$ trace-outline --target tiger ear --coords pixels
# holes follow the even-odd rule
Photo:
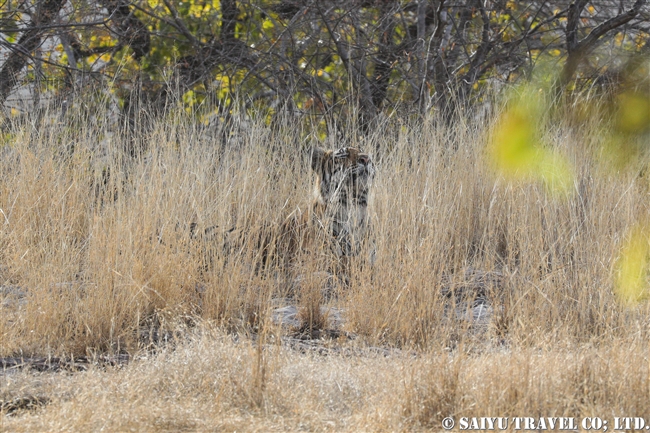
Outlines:
[[[326,151],[321,148],[315,147],[311,149],[311,166],[314,171],[318,171],[319,167],[322,167],[322,164],[324,159],[326,155]]]

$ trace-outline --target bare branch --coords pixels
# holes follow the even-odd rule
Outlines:
[[[593,49],[597,43],[598,39],[610,31],[619,27],[627,23],[637,16],[641,8],[646,2],[646,0],[636,0],[631,9],[604,22],[596,27],[583,39],[578,43],[576,49],[584,55]]]
[[[637,0],[631,9],[606,21],[595,28],[584,38],[578,41],[577,34],[577,26],[582,8],[586,5],[586,0],[579,0],[570,6],[566,33],[567,41],[567,48],[568,56],[558,83],[557,92],[561,91],[573,78],[575,74],[579,64],[584,58],[596,45],[599,39],[607,33],[620,27],[630,21],[637,16],[641,8],[646,2],[646,0]]]
[[[179,18],[178,13],[171,3],[167,0],[163,0],[165,5],[172,15],[174,22],[176,25],[175,27],[179,30],[192,45],[196,50],[202,44],[196,39]]]
[[[14,86],[17,84],[17,77],[21,70],[26,66],[28,57],[23,53],[31,53],[40,45],[43,34],[42,25],[47,25],[56,18],[66,0],[44,0],[39,2],[34,15],[30,24],[16,44],[16,48],[9,55],[0,72],[0,104],[6,100]]]

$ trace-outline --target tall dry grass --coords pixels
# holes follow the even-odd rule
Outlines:
[[[351,263],[350,281],[330,303],[345,311],[345,330],[359,337],[342,345],[402,348],[406,357],[315,358],[246,343],[182,343],[179,349],[118,371],[31,385],[28,376],[4,376],[5,397],[30,387],[55,397],[43,416],[5,421],[7,429],[94,430],[105,424],[114,429],[235,429],[243,427],[330,430],[435,428],[446,415],[477,416],[579,414],[608,408],[630,388],[647,397],[648,305],[628,305],[618,301],[613,284],[617,256],[632,227],[648,218],[648,182],[636,165],[614,169],[602,156],[601,119],[559,120],[542,129],[547,142],[570,160],[574,175],[573,188],[561,194],[551,193],[541,182],[514,182],[494,172],[485,153],[492,122],[466,121],[449,127],[434,123],[389,123],[373,136],[344,143],[372,152],[377,170],[370,210],[376,259],[371,267],[360,256]],[[293,296],[300,303],[324,302],[309,284],[297,287],[281,266],[261,271],[254,265],[259,254],[254,242],[243,242],[239,248],[225,248],[220,236],[192,238],[190,227],[195,222],[199,231],[215,226],[253,232],[277,226],[295,209],[310,206],[312,178],[305,149],[319,142],[297,139],[303,132],[289,128],[279,131],[257,122],[238,129],[224,146],[223,135],[197,125],[181,114],[155,120],[147,132],[133,138],[115,126],[74,119],[76,124],[18,124],[3,137],[0,162],[0,276],[3,292],[0,320],[0,355],[87,355],[122,352],[142,353],[154,333],[169,333],[183,340],[193,327],[253,335],[268,343],[281,332],[269,319],[276,299]],[[479,335],[467,320],[449,320],[448,301],[440,291],[448,280],[462,280],[468,269],[497,273],[504,282],[493,295],[493,319]],[[111,419],[77,408],[100,388],[100,406],[124,414]],[[650,406],[631,397],[615,408],[647,413]],[[620,353],[635,351],[632,364]],[[145,413],[135,407],[154,408]]]
[[[236,248],[224,248],[219,230],[233,228],[253,232],[278,225],[294,210],[309,207],[312,181],[305,149],[318,143],[296,141],[294,131],[279,133],[258,123],[239,131],[227,148],[216,135],[181,116],[156,121],[150,131],[136,138],[144,150],[134,158],[125,151],[133,139],[107,127],[19,126],[4,138],[0,186],[0,208],[3,214],[0,255],[2,286],[16,288],[26,299],[5,303],[0,327],[3,337],[2,354],[75,354],[137,349],[139,329],[149,326],[185,322],[198,318],[229,326],[248,326],[254,316],[263,321],[275,297],[287,296],[287,281],[281,268],[260,273],[254,263],[260,252],[255,242],[244,242]],[[645,336],[645,308],[625,308],[617,303],[612,286],[613,264],[629,228],[647,217],[647,180],[634,169],[613,172],[600,157],[599,135],[589,133],[594,124],[558,125],[546,129],[547,140],[571,160],[575,173],[574,186],[568,193],[552,194],[540,182],[513,182],[494,173],[485,156],[488,127],[470,122],[449,127],[425,125],[388,127],[387,133],[349,144],[374,152],[377,169],[371,208],[376,261],[372,267],[353,262],[350,283],[337,300],[347,310],[349,330],[364,335],[373,343],[433,347],[449,345],[449,335],[463,335],[462,330],[449,329],[441,296],[442,279],[461,277],[467,268],[498,272],[506,276],[492,330],[509,342],[537,345],[544,341],[582,342],[626,335],[632,330]],[[194,222],[200,231],[218,225],[216,237],[192,239],[190,225]]]

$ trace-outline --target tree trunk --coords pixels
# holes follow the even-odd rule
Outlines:
[[[595,27],[589,34],[581,40],[578,40],[577,29],[580,18],[580,14],[589,0],[578,0],[570,5],[567,20],[566,32],[567,54],[567,59],[563,68],[556,91],[561,92],[574,77],[580,63],[588,53],[595,48],[601,37],[612,30],[614,30],[627,23],[638,15],[642,6],[646,3],[646,0],[636,0],[632,8],[627,11],[623,12]]]
[[[36,7],[36,11],[32,18],[31,22],[20,38],[18,42],[10,47],[11,51],[0,72],[0,104],[4,103],[11,92],[18,82],[18,76],[27,63],[33,52],[40,45],[44,31],[44,27],[50,24],[54,21],[66,0],[41,0]]]

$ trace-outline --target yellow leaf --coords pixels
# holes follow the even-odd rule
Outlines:
[[[535,91],[534,86],[523,87],[521,94],[512,100],[509,107],[499,118],[494,129],[488,150],[488,154],[496,170],[504,176],[512,180],[535,181],[542,181],[551,192],[562,193],[569,193],[573,186],[573,170],[566,157],[555,151],[542,145],[539,138],[540,133],[537,126],[542,115],[544,98],[540,96],[539,91]]]
[[[493,139],[493,146],[492,151],[497,167],[506,174],[511,175],[516,175],[525,171],[533,164],[537,157],[534,133],[531,122],[526,118],[525,114],[516,109],[511,109],[502,115],[497,126]]]
[[[643,224],[639,224],[631,230],[621,250],[615,266],[615,291],[621,301],[628,304],[635,304],[642,300],[647,298],[648,272],[648,256],[650,252],[649,235],[649,230],[647,225]]]
[[[197,18],[200,18],[203,10],[203,6],[199,4],[193,4],[190,6],[189,13],[192,15]]]
[[[624,40],[625,36],[623,33],[618,33],[615,37],[615,41],[618,46],[621,46]]]
[[[640,133],[650,126],[650,97],[639,93],[627,92],[619,96],[618,101],[618,110],[616,118],[616,129],[624,133]]]

